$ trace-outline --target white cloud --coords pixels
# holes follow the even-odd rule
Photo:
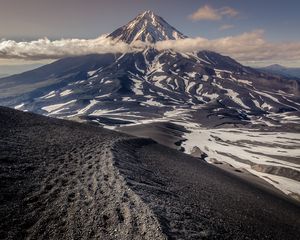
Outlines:
[[[233,17],[235,17],[239,15],[239,12],[236,10],[230,7],[225,7],[218,9],[218,10],[222,16]]]
[[[238,15],[239,14],[238,11],[230,7],[224,7],[217,9],[212,7],[208,5],[204,5],[204,6],[198,9],[193,13],[189,16],[189,18],[196,21],[199,20],[211,20],[213,21],[220,20],[224,17],[234,17]]]
[[[146,47],[154,47],[159,50],[173,49],[177,51],[186,52],[205,50],[209,50],[218,52],[222,54],[227,55],[241,62],[253,65],[257,65],[262,62],[288,62],[292,64],[300,63],[300,42],[278,43],[274,43],[270,42],[265,39],[263,30],[250,31],[239,35],[226,37],[210,40],[202,37],[162,41],[155,44],[147,44],[140,41],[130,45],[122,42],[117,42],[104,36],[94,39],[65,39],[52,41],[48,39],[40,39],[35,41],[23,42],[18,42],[10,40],[4,40],[0,41],[0,63],[10,62],[14,59],[30,61],[34,60],[45,61],[51,59],[57,59],[69,56],[85,55],[95,53],[122,53],[142,50]]]
[[[94,39],[64,39],[52,41],[46,38],[40,39],[34,41],[26,42],[18,42],[11,40],[4,40],[0,41],[0,58],[9,59],[13,58],[22,59],[38,60],[43,59],[56,59],[68,56],[84,55],[94,53],[116,53],[133,51],[136,46],[127,44],[122,42],[117,42],[110,39],[103,35],[98,38]]]
[[[219,28],[219,30],[223,30],[221,31],[226,30],[227,30],[235,27],[233,26],[235,25],[227,24],[223,24],[225,25],[221,25]]]
[[[300,61],[300,42],[282,43],[272,43],[267,41],[264,37],[264,30],[257,30],[252,32],[247,32],[236,36],[232,36],[210,40],[202,37],[183,39],[174,41],[170,40],[157,43],[157,48],[161,50],[166,49],[173,49],[179,51],[187,52],[191,51],[208,50],[215,51],[225,55],[227,55],[239,61],[246,62],[253,61],[251,62],[268,61]]]

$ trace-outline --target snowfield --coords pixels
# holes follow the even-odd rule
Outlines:
[[[212,163],[216,161],[227,163],[238,169],[245,170],[263,179],[282,191],[287,194],[296,193],[300,195],[300,186],[299,182],[290,178],[275,175],[259,171],[254,167],[257,165],[263,165],[283,167],[299,171],[300,165],[300,134],[294,133],[272,132],[265,133],[265,132],[252,131],[247,129],[208,129],[202,128],[198,125],[191,125],[184,125],[191,133],[185,133],[186,140],[182,145],[187,153],[191,154],[193,147],[196,146],[208,155],[207,160]],[[293,158],[298,159],[298,163],[288,162],[284,160],[286,158]]]
[[[170,122],[182,126],[189,131],[182,136],[186,139],[181,145],[184,149],[185,153],[191,154],[195,146],[208,155],[205,160],[212,164],[217,163],[227,164],[242,172],[246,171],[266,181],[281,191],[288,195],[300,194],[300,180],[299,176],[300,162],[300,133],[290,132],[264,132],[253,129],[243,128],[217,128],[209,129],[191,121],[190,110],[174,107],[173,110],[167,111],[162,118],[150,119],[140,119],[136,114],[134,123],[125,126],[145,125],[157,122]],[[291,117],[287,120],[295,121],[295,117]],[[123,113],[117,114],[122,119]],[[110,126],[109,129],[118,129]]]

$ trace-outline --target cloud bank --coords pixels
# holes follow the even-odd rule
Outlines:
[[[58,59],[63,57],[83,55],[95,53],[124,53],[144,50],[147,47],[153,47],[161,51],[171,49],[181,52],[191,52],[203,50],[209,50],[218,52],[222,54],[227,55],[241,62],[253,63],[258,62],[296,62],[300,63],[300,42],[278,43],[274,43],[270,42],[265,39],[263,30],[250,31],[239,35],[226,37],[210,40],[202,37],[173,40],[160,41],[155,44],[147,44],[139,41],[129,45],[123,42],[118,42],[104,36],[94,39],[64,39],[52,41],[46,38],[27,42],[18,42],[11,40],[4,40],[0,41],[0,60],[21,59],[29,61],[34,60]]]
[[[300,60],[300,42],[282,43],[271,43],[264,39],[264,30],[256,30],[256,31],[245,33],[236,36],[232,36],[211,40],[201,37],[190,39],[192,38],[183,39],[174,41],[170,40],[157,43],[157,48],[161,50],[166,49],[172,49],[185,52],[201,50],[210,50],[218,52],[232,57],[240,61],[253,61],[276,60]]]
[[[120,53],[132,51],[136,48],[135,45],[129,45],[125,43],[121,42],[117,42],[110,39],[103,35],[98,38],[94,39],[66,39],[56,40],[52,41],[46,38],[40,39],[34,41],[24,42],[18,42],[11,40],[4,40],[0,41],[0,59],[27,59],[31,60],[52,59],[57,59],[62,58],[68,56],[74,56],[90,54],[95,53]],[[139,47],[137,42],[137,47]]]
[[[198,9],[193,13],[189,16],[189,18],[195,21],[202,20],[208,20],[215,21],[220,20],[225,17],[236,17],[239,13],[238,11],[230,7],[224,7],[217,9],[212,7],[208,5],[204,5],[204,6]]]

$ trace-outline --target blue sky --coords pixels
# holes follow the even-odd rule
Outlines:
[[[152,10],[166,19],[172,25],[191,37],[198,36],[203,36],[209,38],[214,38],[231,34],[236,34],[257,29],[264,29],[266,33],[267,38],[274,41],[293,41],[300,40],[300,33],[299,29],[300,19],[300,1],[292,0],[266,0],[262,1],[254,0],[225,0],[221,1],[213,0],[184,0],[118,0],[45,0],[1,0],[0,17],[0,38],[13,39],[19,40],[24,39],[32,39],[46,36],[53,39],[65,37],[90,38],[95,37],[103,33],[107,33],[128,21],[144,10]],[[234,18],[225,18],[218,21],[208,21],[206,20],[192,21],[187,17],[202,6],[207,4],[214,8],[220,8],[226,6],[236,9],[240,14]],[[227,24],[234,25],[234,27],[225,31],[218,31],[221,24]]]
[[[263,29],[263,38],[266,43],[275,44],[300,43],[300,13],[300,1],[292,0],[281,1],[277,0],[225,0],[221,1],[213,0],[133,0],[51,0],[1,0],[0,15],[0,39],[19,41],[29,41],[45,37],[52,40],[64,38],[79,38],[90,39],[95,38],[102,34],[111,32],[118,27],[126,23],[144,10],[152,10],[157,14],[161,16],[177,29],[190,37],[202,37],[210,40],[239,35]],[[196,17],[193,20],[190,16],[206,6],[220,16],[215,18]],[[300,59],[294,57],[290,62],[286,55],[286,59],[281,61],[277,60],[267,59],[259,64],[279,63],[294,66],[300,66]],[[4,59],[0,58],[0,65],[42,64],[41,61],[37,62],[23,60]],[[232,9],[236,14],[231,13],[225,10]],[[251,58],[249,62],[251,66]]]

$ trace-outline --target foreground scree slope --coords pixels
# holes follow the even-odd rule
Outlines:
[[[0,107],[0,180],[0,236],[4,239],[160,239],[297,239],[300,233],[300,209],[299,204],[292,202],[279,193],[261,185],[248,182],[203,161],[158,144],[151,140],[138,138],[93,126],[68,121],[49,118]]]

